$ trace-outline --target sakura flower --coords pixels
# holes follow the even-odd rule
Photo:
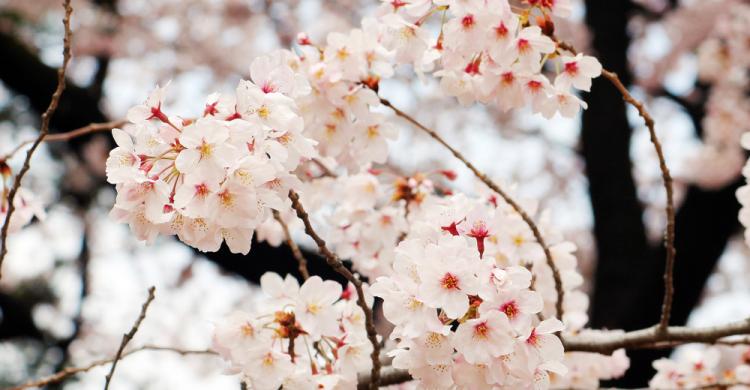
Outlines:
[[[355,29],[348,35],[336,32],[328,34],[327,41],[327,45],[324,53],[324,57],[330,73],[330,81],[335,82],[342,79],[352,81],[359,80],[362,75],[365,74],[366,65],[366,61],[364,57],[360,55],[362,35],[362,30]]]
[[[168,84],[163,87],[157,86],[151,93],[143,104],[134,107],[129,110],[127,114],[127,119],[131,122],[136,123],[146,121],[154,118],[166,123],[170,123],[167,115],[162,112],[162,105]]]
[[[13,233],[18,231],[25,226],[30,223],[33,218],[36,217],[41,220],[45,219],[46,214],[40,200],[36,197],[32,191],[24,187],[20,187],[17,191],[13,201],[15,209],[13,214],[9,223],[8,232]],[[0,175],[0,180],[2,183],[0,194],[0,228],[4,225],[9,209],[9,202],[8,198],[10,190],[6,185],[4,175]]]
[[[430,259],[429,264],[419,268],[419,276],[422,282],[418,297],[427,305],[434,308],[440,308],[445,311],[446,315],[451,318],[460,318],[469,308],[468,296],[476,294],[479,282],[470,265],[469,261],[478,261],[478,257],[474,257],[467,248],[464,240],[457,237],[442,237],[439,245],[428,245],[425,255]]]
[[[140,170],[141,160],[135,152],[133,141],[130,135],[123,130],[115,128],[112,131],[117,147],[111,151],[106,164],[106,170],[108,181],[112,184],[116,184],[128,181],[140,179],[143,175]]]
[[[310,87],[306,79],[292,70],[289,64],[295,62],[295,60],[288,51],[278,50],[269,55],[256,58],[252,63],[250,67],[250,75],[253,82],[265,93],[280,93],[291,97],[295,97],[308,94]]]
[[[481,16],[484,8],[481,2],[473,0],[464,2],[457,2],[451,7],[451,11],[455,16],[444,25],[445,45],[453,50],[459,50],[462,54],[471,55],[476,53],[484,42],[485,26],[483,25]]]
[[[570,16],[573,8],[573,4],[571,0],[526,0],[531,5],[537,6],[551,10],[554,15],[564,18]]]
[[[478,318],[466,321],[459,326],[453,339],[454,347],[463,355],[467,362],[474,364],[477,363],[489,363],[491,359],[504,355],[509,354],[513,352],[513,344],[512,329],[506,315],[498,311],[490,311]]]
[[[561,84],[555,84],[553,88],[549,91],[551,96],[541,108],[541,113],[545,118],[550,119],[558,112],[565,117],[571,118],[575,117],[582,108],[586,109],[588,104],[573,94],[564,89]]]
[[[249,313],[239,311],[235,311],[218,323],[217,324],[214,332],[213,343],[214,347],[220,355],[224,358],[235,362],[239,365],[243,364],[246,358],[246,351],[255,348],[262,344],[264,338],[270,336],[267,331],[262,328],[260,323]]]
[[[293,373],[294,366],[291,362],[290,356],[271,348],[260,348],[256,349],[251,349],[248,354],[248,358],[242,370],[247,373],[251,387],[261,390],[271,390],[278,389],[284,381],[287,376]]]
[[[483,210],[477,208],[467,215],[465,223],[461,224],[459,231],[463,234],[476,240],[476,246],[479,253],[479,257],[482,258],[485,248],[484,242],[486,238],[490,237],[493,233],[490,221],[493,216],[485,214]]]
[[[199,167],[205,169],[205,175],[220,177],[224,174],[223,169],[231,159],[234,154],[234,148],[225,142],[229,136],[227,128],[212,120],[201,118],[192,125],[185,127],[179,139],[181,145],[185,147],[179,154],[175,162],[176,168],[182,173],[191,173]]]
[[[360,150],[357,156],[361,163],[365,164],[370,162],[379,163],[385,163],[388,152],[387,140],[393,140],[397,135],[397,131],[389,124],[384,119],[381,115],[371,114],[368,116],[358,118],[354,126],[355,132],[354,146]]]
[[[370,355],[372,349],[372,345],[365,337],[358,339],[348,339],[345,343],[338,351],[338,364],[341,372],[349,374],[351,376],[356,378],[356,374],[370,369],[372,362]]]
[[[319,276],[312,276],[301,286],[296,302],[295,314],[297,319],[306,331],[316,340],[322,334],[327,334],[334,333],[337,328],[336,320],[332,305],[341,296],[342,288],[338,283],[331,281],[323,281]]]
[[[402,276],[395,275],[391,277],[381,277],[372,285],[371,290],[374,295],[383,298],[383,311],[387,320],[396,326],[394,335],[402,335],[408,337],[416,337],[427,331],[437,331],[442,325],[435,314],[434,309],[427,306],[416,297],[418,286],[412,281]]]
[[[525,289],[507,290],[497,293],[492,299],[483,301],[479,308],[479,313],[485,313],[496,310],[504,314],[516,330],[520,331],[528,328],[536,314],[542,311],[543,307],[543,300],[539,293]]]
[[[285,304],[290,303],[297,299],[300,287],[298,281],[293,276],[288,275],[283,279],[276,273],[267,272],[261,276],[260,281],[261,287],[264,293],[281,304]]]
[[[562,322],[554,318],[550,318],[543,321],[529,331],[528,335],[524,335],[526,348],[528,352],[539,356],[544,361],[562,361],[564,353],[562,342],[554,333],[564,329]]]
[[[542,34],[541,28],[537,26],[531,26],[521,29],[513,45],[513,51],[517,56],[522,64],[526,66],[531,70],[535,70],[539,68],[542,55],[554,52],[556,45],[550,38]]]
[[[575,57],[562,56],[560,60],[563,65],[563,70],[558,75],[555,80],[555,84],[560,86],[560,88],[567,88],[571,86],[584,91],[590,91],[591,83],[591,79],[600,76],[602,71],[602,66],[596,58],[578,53]]]

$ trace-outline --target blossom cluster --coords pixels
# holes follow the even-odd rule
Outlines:
[[[750,387],[750,351],[745,347],[741,347],[742,351],[736,362],[729,364],[722,362],[722,352],[719,347],[714,346],[683,351],[676,359],[663,358],[652,363],[657,372],[649,383],[649,387],[655,389],[721,388],[740,389],[746,389]]]
[[[715,36],[700,47],[699,53],[701,77],[705,80],[713,83],[712,91],[707,106],[706,117],[703,122],[707,147],[728,157],[722,157],[721,161],[731,158],[733,162],[746,160],[746,150],[750,150],[750,99],[747,94],[750,89],[750,79],[746,73],[750,67],[750,60],[745,43],[750,40],[750,4],[740,3],[728,7],[731,14],[727,21],[716,27]],[[737,198],[742,207],[739,213],[739,220],[745,228],[745,241],[750,244],[750,233],[747,229],[750,225],[750,184],[746,184],[737,190]],[[750,160],[748,160],[741,171],[746,180],[750,180]],[[733,179],[735,170],[727,170],[733,175],[728,179]],[[742,148],[738,147],[738,140]]]
[[[300,286],[296,279],[288,275],[284,280],[276,273],[266,273],[261,278],[261,288],[266,296],[250,312],[234,312],[216,325],[214,336],[214,348],[230,365],[230,371],[242,374],[243,380],[251,389],[274,390],[280,387],[291,389],[333,389],[356,388],[358,373],[369,369],[371,365],[370,355],[372,348],[365,331],[364,314],[356,302],[356,293],[352,287],[345,290],[336,282],[323,280],[317,276],[311,277]]]
[[[688,177],[697,184],[707,188],[720,188],[735,180],[746,158],[745,153],[739,146],[742,135],[750,131],[750,79],[748,75],[750,60],[746,43],[750,38],[750,6],[745,2],[735,2],[719,7],[717,11],[720,22],[714,23],[712,33],[698,48],[698,76],[701,81],[711,86],[706,104],[705,115],[701,123],[703,130],[703,144],[698,153],[690,162],[691,170]]]
[[[309,90],[305,81],[295,73],[288,64],[289,52],[279,51],[271,55],[256,59],[251,66],[252,81],[241,80],[233,97],[216,94],[209,96],[202,117],[194,119],[167,116],[162,109],[165,88],[157,88],[143,104],[132,108],[127,114],[132,126],[112,130],[117,145],[107,161],[107,179],[117,186],[117,199],[111,214],[116,220],[129,223],[139,240],[152,241],[159,234],[176,235],[183,241],[203,251],[216,251],[224,241],[233,252],[248,253],[254,228],[265,219],[271,209],[282,209],[287,193],[299,180],[292,173],[303,159],[313,158],[315,141],[303,136],[303,121],[297,110],[295,99]]]
[[[390,37],[385,47],[395,52],[397,63],[411,63],[417,72],[433,71],[440,81],[443,92],[458,99],[464,106],[477,101],[495,106],[505,111],[530,105],[533,111],[549,118],[558,113],[571,118],[587,105],[573,93],[573,89],[589,91],[592,79],[600,75],[602,67],[595,58],[579,54],[575,56],[558,56],[556,42],[550,37],[554,29],[550,15],[569,16],[571,5],[569,1],[527,1],[530,7],[516,13],[507,0],[469,0],[399,1],[383,0],[380,10],[380,21],[387,26]],[[556,75],[552,83],[544,72],[545,63],[556,57]],[[441,15],[438,34],[431,33],[431,15]],[[540,14],[534,24],[534,11]]]
[[[546,267],[544,254],[528,227],[510,207],[492,198],[485,201],[454,195],[446,197],[427,197],[418,209],[412,210],[415,218],[407,236],[396,246],[391,275],[378,278],[371,288],[373,295],[383,298],[384,315],[395,327],[390,337],[398,341],[397,348],[389,353],[394,356],[393,367],[405,369],[424,386],[430,388],[484,388],[492,385],[546,388],[550,387],[550,372],[557,378],[567,372],[562,344],[556,334],[564,329],[563,323],[549,315],[556,299],[553,281],[537,270]],[[569,331],[582,325],[577,318],[585,317],[587,300],[577,302],[572,289],[580,284],[580,277],[573,268],[566,266],[569,243],[561,242],[555,246],[555,261],[562,270],[563,285],[573,298],[564,305],[571,311]],[[597,383],[599,378],[611,375],[591,368],[596,355],[584,353],[584,357],[572,358],[587,378]],[[545,284],[553,290],[551,300],[545,299]],[[583,305],[576,310],[575,303]]]
[[[299,102],[309,136],[319,142],[318,150],[321,155],[353,171],[372,163],[384,163],[388,155],[387,140],[396,138],[398,132],[382,115],[372,110],[381,103],[375,90],[380,80],[393,76],[393,56],[382,44],[382,26],[371,19],[365,19],[360,29],[353,29],[346,33],[332,32],[328,36],[324,47],[315,46],[305,34],[300,34],[297,42],[300,50],[299,65],[301,70],[307,77],[314,92]]]
[[[439,78],[443,92],[465,104],[477,101],[496,106],[505,111],[530,104],[533,111],[550,118],[558,113],[571,118],[587,105],[574,94],[574,89],[589,91],[592,79],[599,76],[602,68],[596,58],[582,55],[562,56],[557,54],[557,44],[550,38],[552,23],[549,14],[565,16],[571,11],[569,1],[529,1],[530,8],[515,14],[507,0],[473,0],[469,1],[439,0],[400,1],[384,0],[376,18],[365,18],[361,26],[346,33],[334,32],[329,34],[324,45],[315,44],[306,34],[299,34],[297,41],[299,48],[298,65],[314,91],[299,102],[309,136],[318,141],[320,154],[354,171],[373,163],[384,163],[388,155],[387,140],[396,138],[397,132],[376,109],[380,104],[377,92],[380,81],[394,76],[394,66],[409,64],[420,77],[429,71]],[[545,73],[545,64],[554,59],[556,71],[553,83]],[[531,22],[534,9],[546,16],[536,26]]]
[[[42,204],[36,197],[33,192],[24,187],[19,187],[13,200],[14,208],[14,212],[11,218],[8,232],[11,233],[18,231],[31,222],[34,217],[41,219],[45,217],[45,212]],[[12,182],[12,173],[10,168],[5,161],[0,161],[0,228],[4,225],[9,209],[9,198]]]
[[[331,243],[340,257],[350,259],[358,272],[370,278],[390,274],[394,248],[408,229],[405,205],[384,200],[391,200],[376,176],[369,173],[362,173],[353,176],[337,178],[335,185],[342,189],[344,195],[337,200],[328,218],[331,234]]]

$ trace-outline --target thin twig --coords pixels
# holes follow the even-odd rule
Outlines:
[[[675,239],[675,213],[673,189],[673,181],[666,161],[661,143],[656,133],[654,120],[642,102],[633,97],[615,73],[603,68],[602,75],[612,83],[622,96],[624,101],[636,108],[640,116],[644,121],[650,135],[650,140],[653,145],[657,155],[663,183],[666,194],[666,216],[667,220],[665,238],[666,256],[664,276],[664,293],[661,316],[658,328],[660,332],[668,332],[674,293],[674,264],[676,252],[674,243]],[[577,51],[572,45],[555,39],[559,48],[576,55]]]
[[[397,108],[390,102],[384,98],[380,98],[381,103],[393,110],[396,115],[406,120],[416,127],[425,132],[448,150],[469,169],[473,172],[474,175],[492,190],[501,196],[521,217],[531,230],[535,238],[543,250],[549,267],[552,271],[555,284],[555,288],[557,293],[556,310],[555,315],[562,320],[563,314],[563,305],[564,291],[559,270],[554,262],[551,252],[544,239],[537,225],[524,209],[509,195],[486,175],[480,171],[459,152],[448,143],[433,130],[425,126],[409,115]]]
[[[353,274],[327,246],[325,242],[316,232],[312,226],[308,215],[300,202],[299,195],[294,191],[290,189],[289,197],[292,202],[292,207],[296,211],[298,218],[305,224],[305,231],[315,242],[318,247],[319,251],[324,257],[328,265],[354,285],[358,295],[357,302],[358,306],[362,309],[365,315],[365,324],[368,338],[373,348],[371,355],[372,367],[369,382],[369,388],[373,390],[377,389],[380,382],[380,345],[377,338],[377,332],[375,328],[372,309],[368,306],[366,302],[361,280]]]
[[[28,150],[22,167],[16,176],[7,198],[8,208],[4,223],[0,235],[0,279],[2,276],[2,264],[7,252],[7,240],[11,219],[15,210],[14,199],[21,185],[23,178],[30,168],[30,161],[34,153],[45,136],[48,134],[50,121],[52,116],[56,110],[66,82],[65,75],[67,67],[71,57],[71,50],[72,32],[70,26],[70,21],[73,10],[71,4],[71,0],[64,0],[63,7],[64,5],[65,15],[63,19],[64,30],[63,55],[63,61],[57,73],[57,85],[48,107],[41,117],[42,121],[39,135]]]
[[[102,359],[81,367],[69,367],[43,378],[33,380],[17,386],[5,389],[8,390],[21,390],[29,388],[38,388],[61,382],[71,376],[89,371],[94,368],[106,365],[112,363],[115,359]],[[217,353],[211,350],[185,350],[172,347],[146,345],[131,350],[122,354],[121,359],[142,351],[164,351],[173,352],[184,356],[191,355],[217,355]]]
[[[674,246],[675,234],[675,214],[673,188],[673,180],[667,166],[662,146],[656,134],[654,121],[646,109],[643,103],[633,97],[622,83],[616,73],[604,69],[601,74],[610,81],[619,91],[622,95],[624,100],[638,110],[640,116],[643,118],[650,135],[650,140],[653,145],[659,160],[659,166],[661,171],[663,184],[667,196],[666,209],[667,221],[665,241],[666,247],[666,259],[664,275],[664,295],[659,326],[660,331],[667,331],[668,329],[674,292],[673,280],[674,276],[674,262],[676,251]]]
[[[139,315],[129,332],[124,334],[119,348],[112,362],[111,368],[109,372],[106,376],[104,390],[108,389],[112,377],[118,362],[120,359],[124,349],[129,342],[134,336],[139,329],[142,322],[145,319],[148,308],[155,296],[155,287],[151,286],[148,291],[148,298],[143,304]]]
[[[311,160],[322,172],[324,177],[333,177],[333,178],[337,177],[337,174],[335,173],[323,163],[323,162],[316,158],[311,159]]]
[[[45,135],[42,139],[43,142],[54,142],[67,141],[78,137],[97,132],[110,130],[114,128],[120,127],[127,123],[126,119],[100,123],[92,123],[88,125],[65,133],[49,134]],[[7,160],[24,147],[34,142],[36,140],[26,140],[17,145],[14,149],[5,155],[0,157],[0,161]]]
[[[73,332],[67,337],[57,344],[58,348],[62,351],[63,355],[59,362],[56,366],[55,370],[62,370],[68,362],[70,353],[70,346],[80,335],[84,327],[83,307],[90,290],[89,266],[91,254],[90,247],[90,237],[92,232],[91,225],[85,210],[79,210],[78,213],[83,224],[83,236],[81,242],[81,249],[77,261],[77,266],[81,281],[81,287],[76,312],[73,318]]]
[[[310,275],[307,266],[307,261],[299,247],[294,241],[291,236],[288,226],[283,220],[280,214],[277,210],[273,210],[273,215],[276,220],[282,228],[287,244],[290,248],[294,257],[298,263],[298,269],[303,279],[303,280],[307,280]]]

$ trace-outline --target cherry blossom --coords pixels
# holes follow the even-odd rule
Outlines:
[[[370,355],[372,346],[366,336],[362,320],[351,320],[364,318],[362,311],[353,301],[342,298],[342,287],[334,281],[324,281],[317,276],[313,276],[300,286],[290,275],[283,279],[278,274],[266,273],[261,278],[261,287],[265,296],[252,311],[233,313],[216,323],[213,341],[215,350],[229,363],[231,372],[241,373],[244,381],[254,388],[263,389],[276,389],[282,385],[286,388],[356,388],[356,373],[368,370],[371,364]]]
[[[284,59],[291,55],[287,52],[278,52],[270,56],[258,58],[253,64],[251,73],[262,85],[245,80],[238,85],[236,98],[214,95],[208,99],[203,117],[193,120],[170,118],[162,111],[166,87],[156,89],[144,104],[131,108],[129,118],[135,125],[112,131],[118,146],[112,151],[107,163],[108,180],[117,186],[118,196],[112,214],[117,220],[129,223],[140,240],[152,241],[159,234],[176,235],[189,244],[205,251],[216,251],[224,241],[233,252],[248,253],[254,231],[270,214],[269,208],[282,208],[288,190],[298,182],[290,173],[303,161],[315,157],[314,142],[302,135],[302,121],[292,96],[298,97],[306,91],[304,79],[292,70]]]

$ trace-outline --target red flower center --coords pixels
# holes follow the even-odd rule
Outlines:
[[[445,289],[450,290],[457,290],[459,285],[459,280],[457,277],[450,273],[446,273],[440,282],[441,282],[441,286]]]

